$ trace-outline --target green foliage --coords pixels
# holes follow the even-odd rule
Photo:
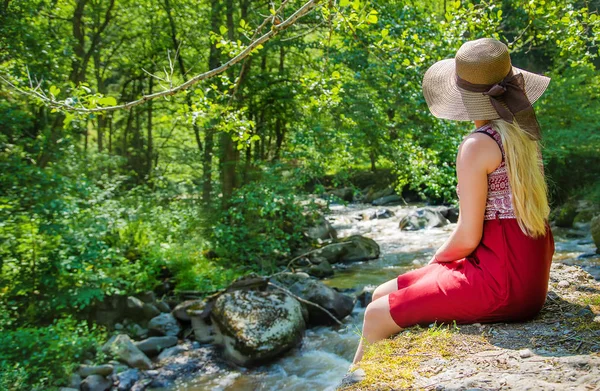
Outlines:
[[[293,187],[282,183],[275,178],[267,178],[259,182],[248,184],[238,189],[230,200],[230,206],[214,226],[212,235],[214,250],[221,264],[228,265],[236,264],[249,266],[253,270],[270,273],[274,271],[278,261],[289,258],[293,250],[309,244],[309,238],[304,234],[312,222],[317,206],[312,202],[306,205],[301,205]]]
[[[0,389],[16,391],[41,390],[46,390],[65,384],[72,371],[85,359],[92,359],[100,364],[105,359],[101,351],[96,355],[97,347],[106,340],[106,333],[101,329],[95,326],[89,326],[84,322],[67,317],[55,320],[51,325],[40,327],[25,327],[15,330],[6,330],[0,324]]]

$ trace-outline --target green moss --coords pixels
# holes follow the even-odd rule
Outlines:
[[[409,328],[391,339],[386,339],[366,346],[364,356],[358,366],[366,372],[366,378],[361,382],[342,389],[346,391],[374,390],[387,389],[410,389],[413,381],[422,361],[438,357],[446,359],[452,358],[458,354],[461,346],[466,344],[472,348],[488,346],[484,337],[457,333],[459,328],[446,325],[442,325],[425,329],[418,327]],[[428,375],[426,372],[419,375]]]

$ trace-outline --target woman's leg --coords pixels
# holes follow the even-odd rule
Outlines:
[[[388,281],[380,285],[373,291],[372,296],[372,301],[374,301],[378,299],[395,291],[398,290],[398,285],[397,278]]]
[[[372,343],[386,338],[401,331],[402,330],[391,317],[389,303],[389,298],[387,294],[374,299],[367,307],[364,316],[362,336],[353,361],[353,365],[357,363],[361,360],[364,353],[364,342]],[[380,287],[386,285],[382,284]]]

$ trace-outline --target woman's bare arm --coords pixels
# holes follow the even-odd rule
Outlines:
[[[478,133],[473,133],[466,138],[459,148],[456,161],[457,167],[457,176],[460,190],[459,207],[459,218],[456,228],[448,239],[437,251],[432,261],[443,262],[454,261],[468,256],[478,245],[482,236],[488,184],[487,175],[498,167],[502,160],[502,156],[499,147],[493,139],[486,135]]]

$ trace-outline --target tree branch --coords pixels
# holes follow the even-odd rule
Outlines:
[[[317,6],[320,0],[309,0],[281,23],[272,25],[271,30],[252,42],[240,53],[222,65],[206,72],[197,75],[185,82],[175,87],[152,94],[144,95],[139,99],[119,105],[103,107],[89,108],[78,106],[72,106],[61,101],[58,101],[49,97],[45,94],[36,90],[28,91],[20,88],[4,77],[0,76],[0,80],[16,91],[40,100],[49,106],[71,112],[88,113],[107,112],[130,108],[144,103],[150,100],[173,95],[187,89],[201,81],[215,76],[225,71],[241,61],[250,55],[254,49],[271,39],[277,34],[293,25],[299,19],[308,13]],[[270,15],[267,19],[272,20],[274,16]],[[263,24],[258,28],[262,28]]]

